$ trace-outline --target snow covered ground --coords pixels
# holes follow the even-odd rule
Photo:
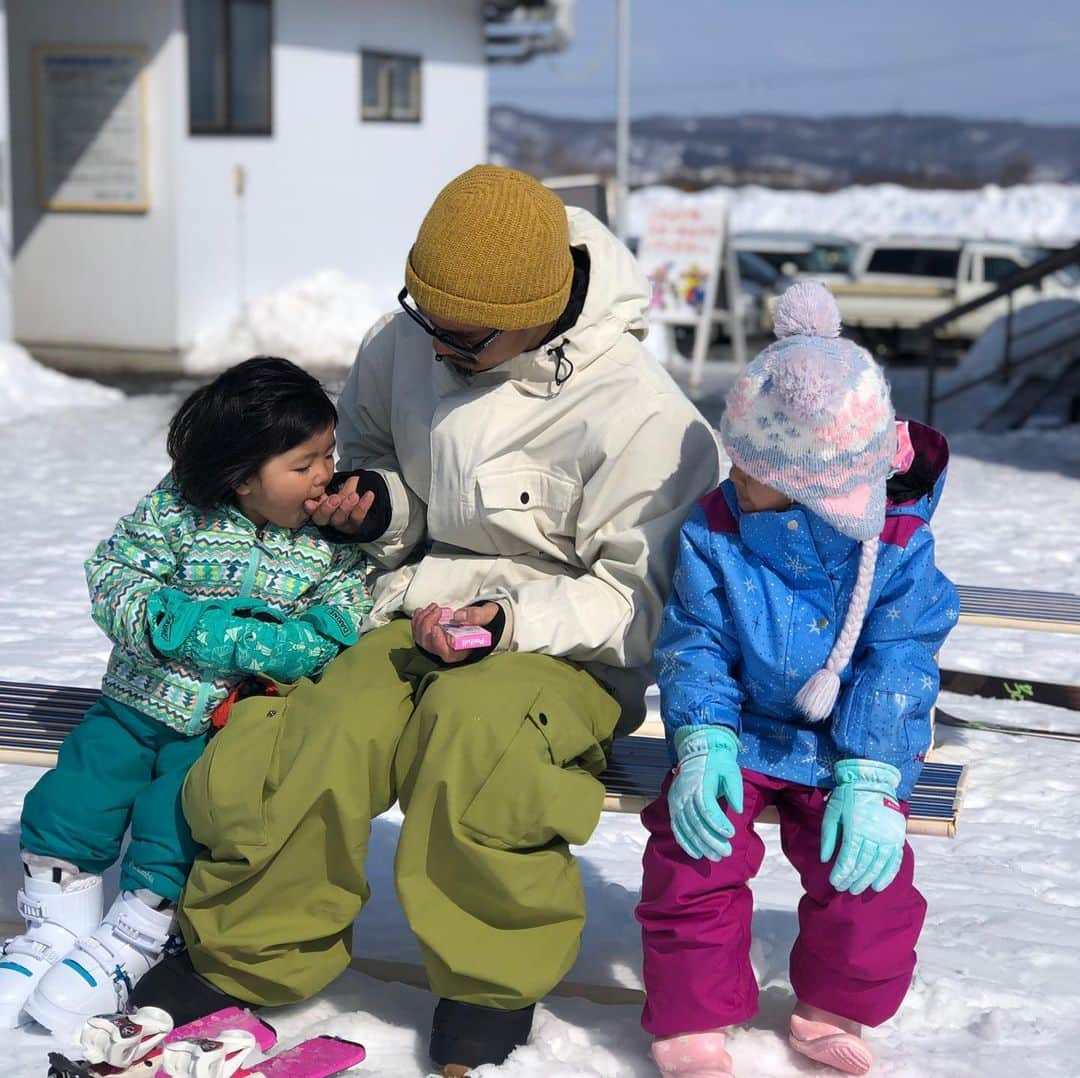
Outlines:
[[[895,1078],[1013,1078],[1017,1075],[1070,1078],[1080,1073],[1080,844],[1080,744],[942,729],[941,756],[972,765],[967,799],[957,840],[915,839],[919,882],[930,903],[915,982],[901,1014],[870,1036],[881,1060],[874,1073]],[[36,415],[13,404],[0,415],[0,458],[9,462],[0,481],[6,520],[0,554],[0,678],[95,686],[104,668],[109,645],[90,620],[81,564],[94,545],[165,471],[164,431],[177,399],[166,395],[119,398],[82,383],[7,365],[0,369],[0,393],[33,383]],[[958,582],[1080,591],[1080,427],[954,439],[951,478],[936,525],[941,564]],[[349,972],[316,999],[270,1014],[285,1043],[316,1032],[335,1032],[365,1042],[370,1058],[355,1073],[405,1078],[427,1074],[426,1047],[432,1001],[426,992]],[[653,1075],[636,1007],[557,997],[538,1009],[532,1041],[503,1066],[476,1072],[534,1078]],[[754,887],[756,905],[753,959],[763,989],[760,1015],[731,1038],[739,1075],[764,1078],[826,1073],[788,1053],[782,1036],[791,1000],[785,960],[796,931],[797,884],[778,848],[774,829],[766,828],[770,854]],[[574,981],[639,987],[639,942],[633,915],[645,835],[636,817],[608,814],[581,855],[590,914]],[[949,639],[941,660],[950,667],[1071,682],[1080,682],[1080,654],[1075,637],[961,627]],[[420,955],[393,897],[392,856],[400,819],[394,811],[375,823],[369,866],[375,896],[357,925],[355,953],[386,960],[417,961]],[[0,765],[0,923],[16,921],[18,820],[22,796],[40,774],[35,768]],[[997,721],[1079,729],[1076,714],[1022,703],[992,703],[957,697],[942,700],[954,713]],[[34,1027],[3,1034],[8,1076],[35,1078],[43,1074],[50,1036]],[[897,390],[917,400],[918,382],[899,380]]]

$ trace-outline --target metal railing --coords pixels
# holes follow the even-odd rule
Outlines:
[[[1013,348],[1016,341],[1048,326],[1075,318],[1076,311],[1061,312],[1015,333],[1013,329],[1016,290],[1026,285],[1038,283],[1050,274],[1065,267],[1080,263],[1080,243],[1048,257],[1011,275],[992,291],[955,307],[921,324],[914,332],[927,337],[927,378],[925,402],[926,422],[933,423],[936,402],[955,396],[975,385],[997,378],[1006,383],[1016,369],[1056,349],[1080,339],[1080,330],[1067,333],[1059,339],[1039,345],[1029,353],[1019,358],[1014,355]],[[937,346],[937,331],[948,323],[1003,297],[1008,299],[1005,330],[1005,340],[1001,367],[953,388],[939,396],[935,394],[938,355]]]

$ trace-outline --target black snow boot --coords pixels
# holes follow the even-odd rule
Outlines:
[[[146,973],[136,984],[131,994],[129,1004],[131,1010],[148,1005],[162,1008],[171,1016],[175,1025],[179,1026],[231,1006],[256,1009],[258,1005],[232,996],[218,989],[195,971],[188,954],[185,950],[165,958]]]
[[[464,1075],[471,1068],[487,1063],[501,1064],[515,1048],[526,1043],[531,1032],[534,1005],[515,1010],[504,1010],[441,998],[434,1013],[429,1051],[430,1057],[442,1070],[444,1075]]]

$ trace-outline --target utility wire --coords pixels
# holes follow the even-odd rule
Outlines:
[[[1004,46],[998,49],[946,54],[930,59],[817,70],[755,72],[719,80],[701,80],[667,79],[654,81],[634,79],[635,93],[663,90],[720,92],[735,89],[773,89],[804,85],[822,85],[884,78],[899,74],[918,74],[1004,59],[1012,61],[1026,57],[1033,57],[1072,48],[1071,42],[1064,41],[1021,48]],[[514,90],[514,96],[564,97],[581,95],[583,91],[602,92],[600,87],[589,87],[584,79],[562,78],[558,86],[527,85]],[[492,91],[498,93],[497,84]]]

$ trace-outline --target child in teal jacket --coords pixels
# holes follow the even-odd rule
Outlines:
[[[86,562],[93,617],[114,643],[100,698],[64,742],[56,765],[25,797],[20,842],[26,878],[17,900],[28,930],[7,943],[0,958],[0,1027],[13,1027],[32,1018],[56,1032],[75,1031],[89,1015],[124,1009],[131,987],[159,958],[175,928],[175,907],[197,849],[180,808],[183,779],[208,740],[212,717],[252,676],[284,681],[317,676],[327,662],[352,643],[371,604],[365,580],[366,560],[357,545],[329,543],[307,517],[332,478],[337,411],[317,380],[283,358],[257,357],[231,368],[190,396],[171,421],[168,440],[172,469]],[[130,825],[130,840],[121,865],[120,895],[103,919],[102,872],[117,860]]]

